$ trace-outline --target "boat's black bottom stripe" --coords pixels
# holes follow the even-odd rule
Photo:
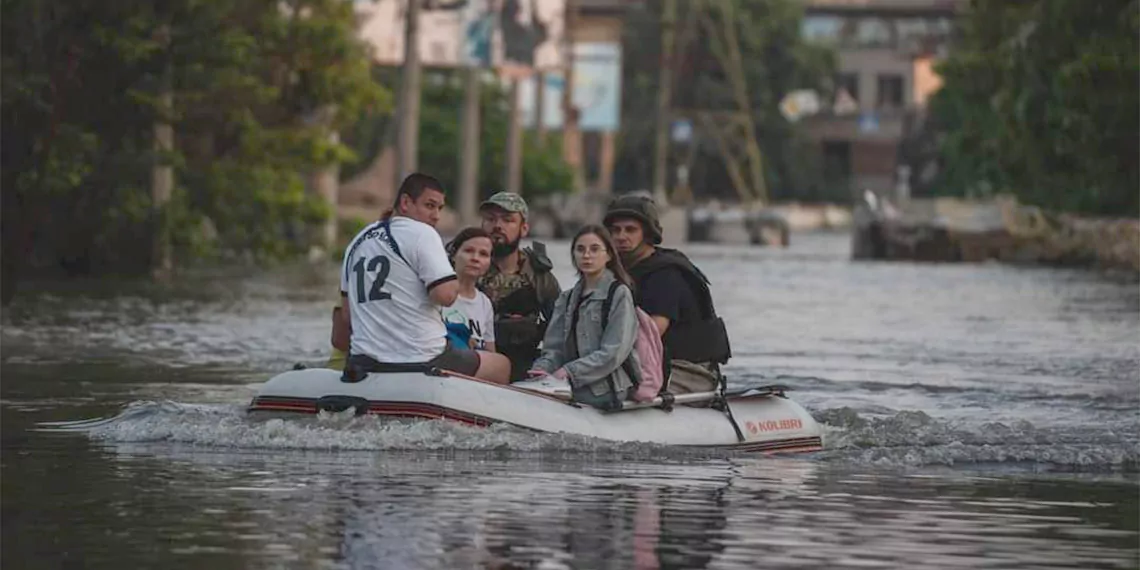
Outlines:
[[[718,446],[729,450],[751,452],[805,452],[818,451],[822,450],[822,442],[820,437],[806,437],[781,440],[758,442],[747,442],[734,444],[723,446]]]
[[[385,416],[427,419],[445,419],[476,426],[485,427],[497,422],[493,419],[431,404],[383,401],[370,401],[367,413]],[[727,445],[699,446],[693,447],[712,447],[735,451],[773,453],[771,452],[803,452],[820,451],[822,447],[821,437],[808,437],[758,442],[746,442]],[[255,397],[247,411],[288,412],[316,414],[319,410],[316,399],[272,396],[274,397]]]

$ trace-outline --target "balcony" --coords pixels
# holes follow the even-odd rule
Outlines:
[[[810,13],[804,18],[801,28],[802,36],[808,41],[832,46],[841,51],[860,50],[885,50],[913,56],[944,53],[953,40],[954,28],[951,15],[879,15],[824,13]]]
[[[828,110],[802,120],[802,124],[807,133],[816,140],[879,141],[896,141],[902,138],[907,110],[899,108],[882,108],[884,109],[860,111],[848,114],[836,114]]]

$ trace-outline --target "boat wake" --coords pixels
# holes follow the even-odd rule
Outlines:
[[[966,466],[1019,465],[1042,471],[1097,472],[1137,472],[1140,467],[1140,431],[1134,426],[1116,429],[1104,426],[1073,427],[1067,426],[1041,427],[1027,421],[973,423],[962,421],[937,419],[921,411],[902,411],[887,415],[862,415],[847,406],[812,413],[825,429],[823,457],[829,460],[887,467],[911,467],[931,465]]]
[[[539,433],[503,425],[479,428],[442,420],[424,421],[352,415],[352,411],[286,418],[249,418],[243,406],[140,401],[127,405],[117,416],[68,422],[38,423],[40,431],[84,433],[95,440],[111,443],[168,443],[226,449],[273,449],[343,451],[482,451],[506,454],[578,454],[640,459],[694,459],[733,456],[735,452],[635,443],[621,443],[573,435]],[[929,466],[1028,468],[1035,471],[1085,472],[1137,472],[1140,468],[1140,433],[1135,429],[1114,430],[1106,427],[1039,427],[1025,421],[1010,424],[995,422],[978,424],[934,418],[921,411],[902,411],[891,414],[861,413],[847,407],[814,410],[813,415],[824,427],[824,452],[808,455],[823,461],[902,469]]]
[[[350,451],[484,451],[502,453],[532,453],[597,454],[617,457],[648,458],[666,455],[676,458],[730,457],[730,452],[708,449],[683,449],[660,445],[609,441],[575,435],[540,433],[500,424],[484,428],[469,426],[446,420],[410,420],[372,416],[355,416],[352,410],[336,413],[324,412],[304,417],[249,417],[245,405],[213,405],[170,402],[139,401],[131,403],[117,416],[70,422],[40,423],[40,431],[85,433],[94,440],[112,443],[138,443],[165,442],[215,448]]]

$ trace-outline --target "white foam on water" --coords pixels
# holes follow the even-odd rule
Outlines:
[[[95,440],[116,443],[141,443],[160,442],[226,449],[271,449],[349,451],[370,451],[401,450],[430,451],[561,452],[647,457],[663,454],[678,458],[695,457],[724,457],[732,454],[725,451],[679,448],[643,443],[615,442],[576,435],[534,432],[502,424],[481,428],[444,420],[408,420],[353,415],[352,411],[337,413],[322,412],[311,417],[250,417],[243,406],[140,401],[131,403],[118,416],[71,422],[40,423],[41,430],[83,432]]]
[[[729,457],[731,452],[603,440],[568,434],[540,433],[501,424],[481,428],[444,420],[409,420],[324,412],[314,416],[251,417],[241,405],[194,404],[171,402],[140,401],[131,403],[116,417],[39,424],[41,430],[81,432],[98,441],[113,443],[167,443],[218,449],[263,449],[340,451],[486,451],[501,453],[578,453],[650,458]],[[810,456],[821,460],[889,468],[908,468],[928,466],[1029,465],[1044,471],[1134,472],[1140,464],[1140,434],[1128,429],[1117,431],[1103,427],[1079,429],[1034,426],[1026,421],[1008,423],[993,422],[976,424],[936,419],[921,411],[905,411],[890,415],[863,415],[850,408],[834,408],[814,412],[824,430],[824,451]]]
[[[825,429],[825,450],[820,456],[828,460],[888,467],[911,467],[932,465],[1035,464],[1046,470],[1079,471],[1136,471],[1140,465],[1140,435],[1135,425],[1102,425],[1077,428],[1070,426],[1039,427],[1027,421],[1009,422],[973,422],[936,419],[921,411],[902,411],[892,415],[864,417],[851,408],[833,408],[814,412],[815,417]]]

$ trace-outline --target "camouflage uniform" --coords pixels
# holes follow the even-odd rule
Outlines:
[[[553,266],[546,254],[544,245],[534,241],[533,247],[520,250],[519,271],[512,274],[503,273],[493,264],[477,285],[491,300],[495,313],[495,327],[496,349],[510,359],[512,364],[511,381],[523,379],[538,354],[538,346],[542,339],[555,302],[561,290],[556,278],[551,272]],[[529,212],[525,201],[517,194],[500,192],[484,202],[480,207],[495,206],[509,212],[520,213],[526,218]]]
[[[495,334],[497,351],[507,356],[512,362],[512,381],[524,379],[528,369],[538,355],[538,346],[542,339],[555,302],[561,290],[557,280],[551,272],[552,264],[546,256],[543,244],[535,243],[533,248],[521,249],[520,270],[513,274],[502,273],[493,264],[488,272],[479,282],[479,287],[491,300],[495,313]]]
[[[552,282],[554,290],[553,296],[555,300],[560,291],[560,287],[550,272],[551,266],[549,260],[545,258],[544,245],[536,243],[538,249],[543,250],[541,254],[536,254],[534,248],[524,248],[520,253],[520,269],[516,274],[501,273],[496,265],[492,264],[487,273],[479,280],[479,287],[489,298],[496,305],[514,291],[527,287],[533,287],[537,283],[543,283],[548,280]]]

